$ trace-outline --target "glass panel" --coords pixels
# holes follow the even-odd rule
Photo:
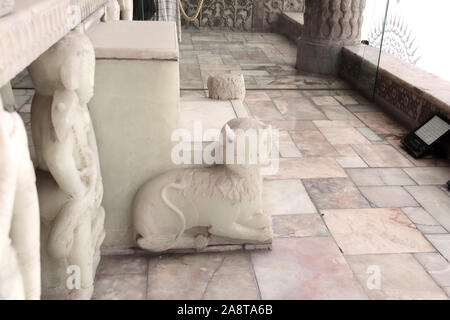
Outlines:
[[[383,50],[400,58],[405,61],[445,79],[450,81],[450,65],[449,60],[450,44],[447,40],[446,30],[450,30],[450,19],[447,18],[450,11],[450,1],[446,0],[396,0],[390,2],[389,11],[386,23],[385,37],[383,45]]]
[[[373,99],[375,91],[375,88],[384,36],[385,24],[389,6],[389,0],[367,0],[362,29],[362,40],[366,45],[361,47],[359,51],[363,58],[361,65],[358,84],[358,87],[368,98]]]

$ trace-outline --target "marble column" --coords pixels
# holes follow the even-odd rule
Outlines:
[[[105,216],[102,205],[103,187],[95,134],[87,105],[94,93],[95,52],[91,42],[87,36],[78,29],[69,33],[32,63],[28,70],[35,86],[35,93],[32,104],[31,113],[32,131],[38,166],[37,171],[37,185],[39,200],[41,227],[42,298],[47,299],[89,299],[92,295],[95,272],[100,258],[100,247],[105,236],[103,225]]]
[[[343,46],[359,44],[361,36],[361,29],[366,0],[306,0],[305,6],[304,23],[304,27],[302,35],[298,43],[297,58],[297,62],[296,66],[298,70],[307,72],[333,75],[338,73],[341,51]]]

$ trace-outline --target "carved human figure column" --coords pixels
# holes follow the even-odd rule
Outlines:
[[[120,20],[120,8],[119,4],[117,0],[108,0],[107,4],[106,2],[105,12],[104,21],[116,21]]]
[[[23,122],[17,113],[10,113],[4,110],[1,97],[0,98],[0,300],[9,299],[39,299],[41,290],[40,281],[39,232],[39,209],[35,183],[36,179],[28,148],[27,137]]]
[[[297,69],[301,71],[324,74],[329,74],[333,75],[338,73],[340,54],[343,46],[359,44],[361,36],[361,29],[366,0],[306,0],[305,5],[304,22],[304,26],[301,38],[298,42],[297,53]]]
[[[120,19],[123,20],[129,20],[129,21],[133,20],[133,0],[118,0],[118,2],[120,6]]]
[[[104,211],[101,205],[103,190],[95,135],[87,105],[93,95],[95,63],[95,55],[93,47],[87,36],[77,31],[72,31],[46,52],[28,68],[36,90],[32,103],[31,118],[33,138],[38,163],[37,182],[41,215],[41,242],[43,298],[74,299],[88,299],[92,296],[95,271],[100,258],[100,246],[104,238]]]

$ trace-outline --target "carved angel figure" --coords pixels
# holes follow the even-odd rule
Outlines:
[[[103,190],[96,140],[87,104],[93,96],[95,61],[94,49],[88,37],[78,31],[72,31],[39,58],[28,68],[36,90],[32,103],[31,118],[33,138],[38,163],[37,182],[41,215],[41,227],[43,296],[50,298],[77,298],[88,299],[92,294],[94,277],[100,254],[99,250],[104,238],[104,211],[101,205]],[[69,265],[79,267],[81,282],[80,288],[67,283]]]
[[[135,235],[138,246],[149,251],[159,252],[175,248],[203,248],[208,245],[209,234],[221,237],[258,242],[264,242],[272,239],[271,217],[262,212],[262,181],[259,161],[250,161],[252,152],[268,152],[271,145],[271,127],[264,127],[257,120],[241,118],[230,121],[221,132],[224,163],[205,168],[196,168],[176,169],[163,174],[149,181],[140,188],[135,197],[132,210],[133,214]],[[242,141],[246,141],[245,136],[250,128],[267,134],[258,135],[257,149],[249,147],[249,143],[240,144],[236,142],[243,137]],[[186,232],[199,227],[207,228],[207,234]]]
[[[22,120],[17,113],[10,113],[5,111],[0,97],[0,300],[7,299],[40,299],[40,293],[39,221],[39,211],[34,169],[30,158],[25,128]]]

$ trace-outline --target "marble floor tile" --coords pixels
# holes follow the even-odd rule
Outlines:
[[[333,145],[358,145],[371,144],[361,133],[354,128],[319,128],[319,129],[328,141]]]
[[[326,227],[321,218],[318,214],[303,214],[301,215],[279,215],[273,217],[273,229],[275,237],[306,237],[327,236],[329,235]]]
[[[199,61],[200,65],[209,64],[223,64],[222,60],[220,56],[221,55],[208,55],[206,54],[204,55],[201,54],[197,56],[198,60],[198,63]]]
[[[262,121],[268,124],[272,125],[273,129],[277,129],[281,131],[285,130],[286,131],[306,131],[317,130],[312,121],[305,121],[285,120],[276,120],[272,121]]]
[[[366,292],[371,299],[384,300],[435,300],[446,299],[446,295],[443,291],[431,278],[419,263],[409,254],[392,254],[388,255],[376,255],[346,256],[347,261]],[[377,283],[376,277],[379,277]]]
[[[420,253],[415,255],[415,257],[419,262],[437,283],[442,287],[450,287],[450,264],[441,254],[437,253]]]
[[[244,103],[241,102],[243,101],[237,100],[231,100],[232,105],[235,113],[238,118],[249,118],[250,116],[249,110],[248,109]]]
[[[313,157],[309,158],[290,158],[280,159],[278,172],[264,178],[269,179],[304,179],[327,178],[332,178],[347,177],[346,173],[336,161],[336,159],[324,157]]]
[[[365,168],[369,166],[359,157],[357,156],[352,156],[350,157],[337,157],[336,160],[343,168]]]
[[[339,105],[339,102],[334,98],[330,96],[320,96],[316,97],[313,97],[311,98],[314,103],[319,106],[328,105]]]
[[[370,203],[376,207],[383,208],[391,208],[414,207],[418,207],[419,205],[414,199],[406,190],[399,186],[372,186],[370,187],[361,187],[359,188],[361,192],[367,199]]]
[[[319,120],[326,119],[324,114],[319,110],[306,98],[284,98],[282,99],[278,98],[273,100],[279,111],[283,116],[287,120]]]
[[[388,142],[406,158],[417,167],[449,167],[450,165],[450,160],[442,158],[439,158],[435,156],[424,156],[426,157],[420,159],[416,159],[409,155],[406,151],[402,145],[401,140],[389,139]]]
[[[271,101],[270,97],[269,97],[265,91],[253,90],[248,90],[246,93],[245,100],[248,101]]]
[[[331,157],[338,156],[336,149],[328,142],[321,132],[317,131],[306,130],[306,131],[295,132],[291,132],[291,136],[294,142],[298,148],[305,157],[315,157],[319,156],[324,157]]]
[[[263,208],[264,212],[273,215],[283,215],[302,214],[315,213],[317,212],[314,205],[300,180],[270,180],[264,181],[263,196]]]
[[[336,145],[332,147],[338,152],[339,156],[344,157],[358,157],[358,155],[354,150],[352,146],[348,145]]]
[[[138,256],[102,256],[101,260],[97,269],[97,275],[107,275],[130,274],[146,274],[148,267],[148,262],[146,257]]]
[[[450,261],[450,234],[446,233],[448,234],[438,234],[426,235],[427,238],[433,245],[447,260],[448,261]]]
[[[408,192],[421,204],[421,206],[429,212],[447,231],[450,231],[450,197],[438,188],[434,186],[411,186],[409,187],[405,187]]]
[[[147,281],[147,274],[116,274],[114,275],[97,275],[94,286],[94,292],[92,298],[94,300],[142,300],[146,299]]]
[[[401,209],[423,234],[437,234],[446,233],[446,231],[427,211],[420,207],[406,207]]]
[[[195,299],[201,299],[214,272],[223,263],[223,259],[222,255],[212,254],[204,255],[175,255],[160,257],[156,257],[149,260],[148,282],[147,295],[148,299],[184,299],[188,300]]]
[[[272,98],[272,99],[281,98],[285,99],[288,98],[293,98],[297,99],[300,98],[304,98],[304,94],[299,90],[270,90],[266,92],[268,96]]]
[[[447,295],[450,299],[450,287],[444,287],[443,289],[447,294]]]
[[[346,178],[336,178],[334,179],[309,179],[303,180],[306,189],[314,202],[320,210],[329,209],[340,209],[363,208],[370,208],[369,204],[352,182]]]
[[[204,292],[203,299],[208,300],[260,300],[260,295],[258,287],[256,282],[252,265],[249,253],[246,252],[242,253],[233,253],[224,255],[222,264],[216,269],[214,274],[210,280]]]
[[[312,122],[319,128],[350,128],[354,127],[356,128],[365,127],[365,125],[359,120],[317,120]]]
[[[320,109],[326,116],[329,120],[357,120],[357,117],[350,112],[345,108],[341,106],[321,106]]]
[[[224,125],[230,120],[236,118],[236,114],[230,101],[223,101],[213,100],[206,98],[200,98],[196,99],[181,99],[180,104],[180,121],[179,126],[190,131],[192,137],[197,141],[201,141],[200,137],[195,137],[195,125],[201,123],[203,135],[209,129],[221,130]]]
[[[283,117],[271,101],[247,101],[247,105],[249,109],[252,114],[256,119],[264,121],[266,120],[270,121],[271,120],[283,120]]]
[[[347,105],[345,106],[350,112],[355,113],[374,112],[378,112],[380,111],[380,107],[376,105],[370,104],[359,104],[357,105]]]
[[[380,137],[368,127],[360,127],[356,129],[362,134],[370,141],[375,142],[380,142],[384,140]]]
[[[382,135],[402,137],[409,132],[402,125],[395,121],[393,119],[382,112],[363,112],[354,114],[378,135]]]
[[[148,299],[156,300],[177,299],[239,299],[258,299],[259,295],[252,271],[248,253],[225,253],[221,254],[206,254],[172,255],[149,259],[148,284]]]
[[[295,158],[302,157],[302,154],[294,142],[293,142],[291,137],[287,131],[280,131],[279,134],[279,146],[278,146],[281,157],[286,158]]]
[[[430,168],[410,168],[404,169],[405,172],[420,185],[442,185],[447,183],[450,179],[450,167],[432,167]]]
[[[356,105],[361,104],[352,96],[335,96],[335,100],[336,98],[341,104],[346,105]]]
[[[326,210],[322,211],[327,226],[336,241],[345,254],[366,254],[399,253],[432,252],[436,252],[430,244],[416,228],[404,213],[399,209],[351,209],[349,210]]]
[[[305,238],[282,238],[274,239],[272,252],[252,252],[252,259],[262,298],[266,300],[281,300],[290,299],[294,300],[331,299],[367,299],[363,290],[355,278],[342,255],[331,238],[327,237],[309,237]]]
[[[370,167],[385,167],[389,168],[396,167],[412,167],[412,164],[396,150],[392,146],[384,145],[355,145],[353,147],[357,153],[361,156]]]
[[[400,186],[415,185],[414,181],[408,177],[402,169],[394,168],[383,169],[371,168],[365,169],[348,169],[347,172],[350,178],[354,181],[357,186],[381,186],[385,185]]]

